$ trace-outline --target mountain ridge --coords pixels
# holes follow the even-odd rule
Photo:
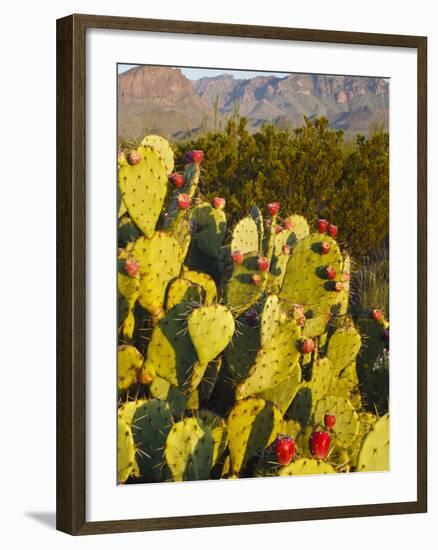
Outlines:
[[[331,128],[342,129],[348,134],[361,133],[367,134],[374,124],[388,130],[389,108],[389,84],[384,78],[298,74],[287,74],[283,77],[261,75],[246,79],[238,79],[229,74],[190,80],[177,67],[139,66],[118,75],[118,129],[120,138],[137,138],[147,133],[155,132],[174,139],[185,139],[209,129],[222,128],[230,115],[237,113],[248,118],[249,130],[256,131],[263,123],[270,123],[282,127],[299,127],[306,117],[328,116]]]

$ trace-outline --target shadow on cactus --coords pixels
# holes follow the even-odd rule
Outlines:
[[[146,136],[139,147],[119,153],[118,282],[118,482],[123,484],[271,476],[283,476],[372,471],[387,468],[389,453],[389,324],[378,304],[353,316],[349,307],[351,259],[336,240],[337,226],[326,220],[309,220],[290,212],[283,213],[279,202],[255,206],[229,229],[225,198],[216,196],[210,205],[202,196],[203,151],[188,151],[184,158],[185,167],[175,166],[171,145],[160,136]]]

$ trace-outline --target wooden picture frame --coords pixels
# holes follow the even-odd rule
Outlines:
[[[240,25],[85,15],[71,15],[57,21],[57,529],[73,535],[281,522],[427,512],[427,506],[427,376],[427,280],[426,235],[427,213],[427,41],[426,37]],[[418,216],[418,286],[417,403],[417,497],[416,501],[379,504],[221,514],[91,522],[86,522],[86,384],[85,380],[86,300],[85,278],[86,274],[85,172],[86,160],[85,135],[86,116],[85,101],[86,57],[85,34],[91,28],[235,37],[397,47],[415,49],[417,53],[418,172],[417,176]]]

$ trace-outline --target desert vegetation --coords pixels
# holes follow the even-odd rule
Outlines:
[[[139,143],[122,142],[119,151],[118,280],[118,481],[128,483],[357,472],[387,469],[389,464],[389,382],[388,247],[389,186],[388,181],[388,135],[380,131],[347,144],[341,131],[330,130],[327,119],[306,120],[304,126],[290,132],[267,125],[251,135],[243,117],[232,117],[223,131],[205,132],[200,138],[184,143],[171,143],[157,135],[147,136]]]

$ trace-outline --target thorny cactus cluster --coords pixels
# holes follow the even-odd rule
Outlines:
[[[306,220],[300,215],[281,215],[279,203],[270,203],[263,213],[257,206],[228,233],[225,200],[217,196],[212,204],[202,199],[202,151],[191,151],[184,156],[184,171],[174,172],[174,156],[168,141],[158,136],[147,136],[136,150],[119,152],[118,275],[118,315],[119,329],[118,368],[118,479],[120,483],[152,482],[382,470],[389,468],[388,374],[388,324],[381,310],[375,310],[354,322],[349,315],[350,259],[336,243],[337,226],[319,219],[312,233]]]

